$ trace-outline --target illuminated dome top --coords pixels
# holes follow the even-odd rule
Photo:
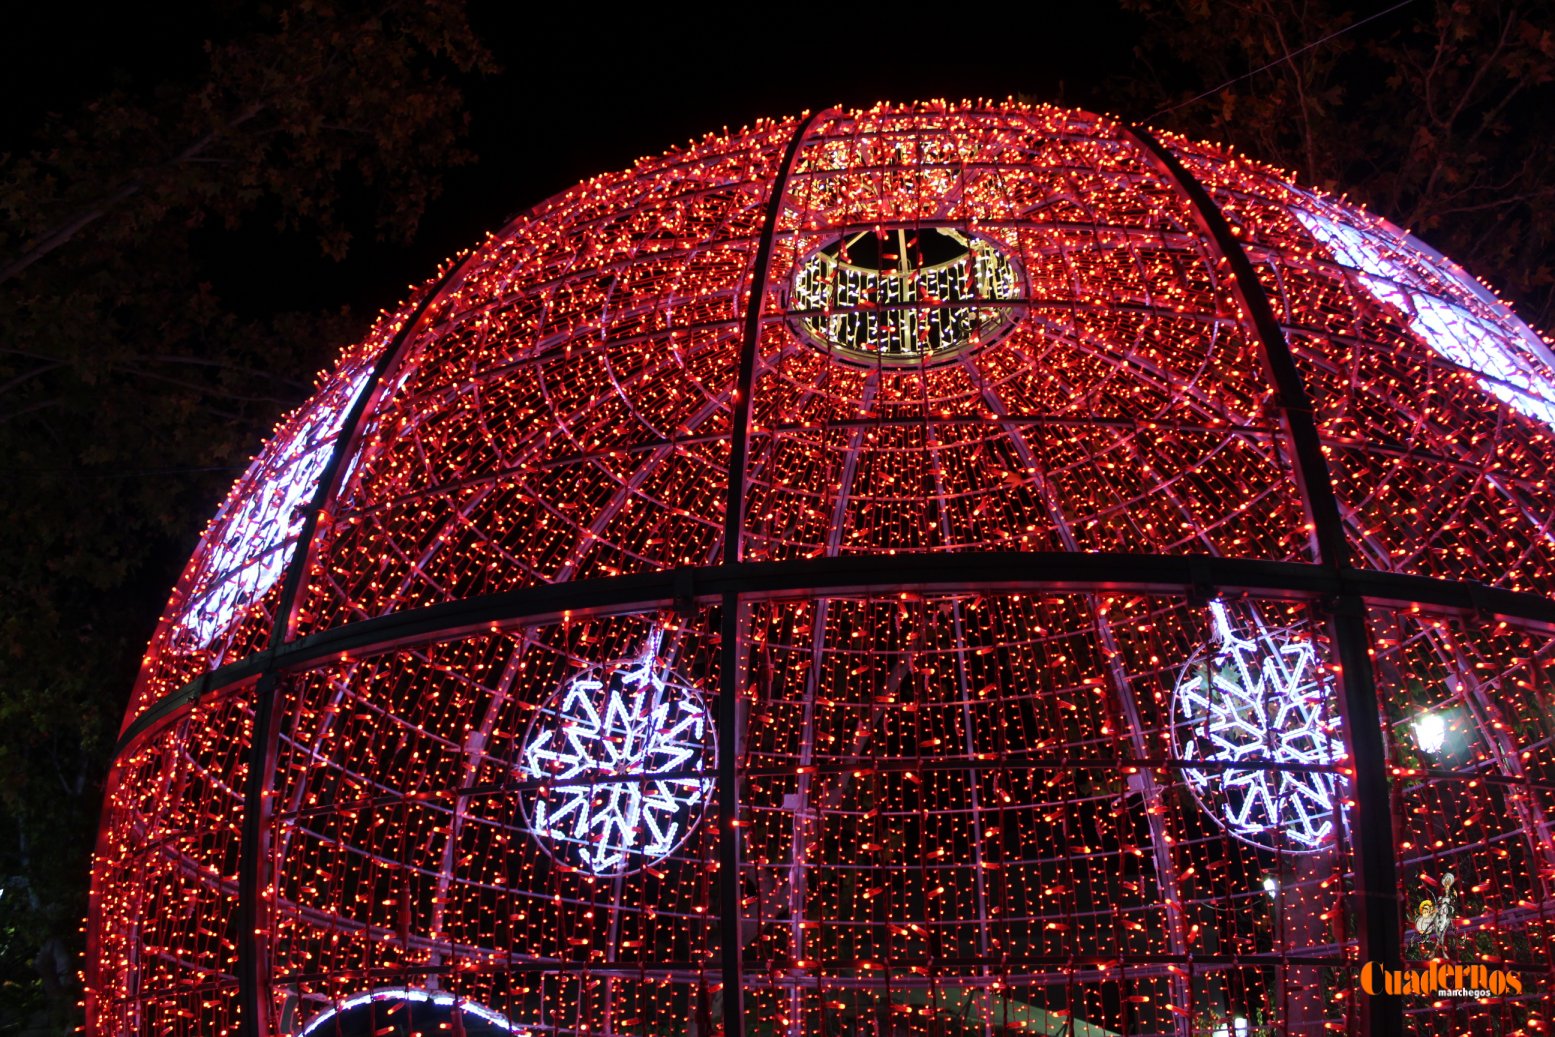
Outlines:
[[[713,861],[718,840],[700,820],[753,758],[801,777],[769,791],[773,825],[743,838],[800,838],[812,750],[774,748],[761,733],[815,709],[898,701],[934,654],[970,725],[963,740],[928,734],[893,758],[915,781],[924,755],[966,753],[958,765],[1112,741],[1178,775],[1173,808],[1144,810],[1168,780],[1105,763],[1123,790],[1056,801],[1026,773],[973,795],[968,818],[1002,795],[1050,820],[1082,801],[1140,813],[1134,835],[1092,835],[1096,847],[1152,843],[1157,855],[1109,895],[1175,905],[1140,928],[1171,936],[1145,970],[1189,953],[1193,870],[1167,881],[1195,840],[1231,839],[1249,862],[1327,854],[1349,876],[1349,841],[1369,838],[1334,794],[1371,720],[1341,730],[1335,674],[1358,642],[1320,632],[1309,608],[1427,605],[1465,616],[1540,616],[1555,588],[1555,359],[1545,342],[1464,271],[1398,227],[1229,152],[1061,108],[934,103],[762,122],[592,179],[529,210],[441,271],[322,377],[315,397],[283,421],[205,533],[156,632],[129,712],[98,863],[97,996],[116,1033],[181,1015],[148,1007],[187,978],[240,985],[284,1033],[319,1015],[331,946],[386,939],[429,968],[484,968],[531,936],[501,910],[477,926],[460,882],[493,898],[582,875],[651,894],[666,913],[663,955],[684,957],[712,910],[664,877],[675,861]],[[207,834],[170,868],[237,937],[183,937],[140,902],[157,815],[178,800]],[[397,959],[329,991],[334,1012],[453,1011]],[[973,712],[1016,678],[1054,712],[1008,734],[1027,748],[974,749]],[[414,897],[342,888],[354,871],[309,841],[430,879]],[[464,800],[434,821],[440,789],[508,788],[518,790],[472,849]],[[739,666],[755,687],[808,688],[810,705],[726,706]],[[307,818],[350,798],[402,804],[393,824]],[[588,827],[596,786],[643,778],[637,794],[612,801],[609,839]],[[201,777],[157,779],[174,720]],[[982,959],[991,960],[989,904],[952,891],[944,918],[982,918]],[[651,958],[652,934],[612,928],[610,962]],[[1026,910],[1058,934],[1088,932],[1068,900]],[[556,662],[490,663],[508,641],[554,649]],[[1439,638],[1373,629],[1380,658]],[[744,894],[802,900],[798,869]],[[785,596],[814,597],[802,620],[749,609]],[[874,713],[834,730],[837,767],[861,766],[843,751]],[[1114,604],[1120,591],[1170,596],[1170,607]],[[232,1019],[168,994],[216,1033]],[[593,911],[555,955],[592,946]],[[1503,803],[1506,831],[1547,831]],[[1372,786],[1362,765],[1361,809],[1389,810]],[[584,620],[654,616],[606,633]],[[1061,900],[1080,882],[1031,880]],[[1378,852],[1403,868],[1417,841]],[[1431,651],[1472,672],[1468,649]],[[446,943],[461,910],[467,949]],[[582,904],[605,887],[565,887]]]
[[[819,115],[785,168],[792,123],[762,124],[593,180],[524,214],[421,291],[325,377],[316,398],[284,422],[213,524],[171,604],[141,704],[207,668],[265,645],[284,573],[343,424],[352,418],[352,447],[332,471],[310,575],[288,620],[295,636],[434,602],[577,579],[720,562],[728,454],[752,266],[764,273],[741,552],[747,561],[859,553],[1025,549],[1191,554],[1312,562],[1314,552],[1266,359],[1201,216],[1152,151],[1108,119],[1052,109],[928,107]],[[1214,148],[1171,140],[1171,152],[1207,190],[1256,270],[1309,392],[1355,561],[1366,567],[1551,592],[1555,552],[1544,481],[1554,459],[1555,367],[1549,347],[1461,268],[1383,220]],[[759,256],[771,182],[785,183],[767,256]]]

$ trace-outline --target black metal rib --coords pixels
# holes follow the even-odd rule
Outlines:
[[[731,587],[722,597],[720,686],[718,702],[718,823],[719,829],[718,922],[723,988],[723,1037],[743,1037],[740,846],[742,835],[737,823],[739,806],[739,661],[743,636],[739,590]],[[742,562],[746,468],[749,452],[751,402],[773,244],[793,166],[807,132],[820,112],[806,115],[794,129],[769,195],[760,241],[752,265],[737,378],[726,492],[723,568]]]
[[[1344,730],[1354,770],[1356,822],[1350,829],[1355,846],[1360,948],[1363,959],[1395,964],[1401,961],[1401,926],[1392,809],[1377,690],[1371,664],[1362,597],[1343,591],[1332,604],[1329,624],[1339,662]],[[1297,485],[1312,528],[1315,558],[1322,567],[1338,573],[1350,564],[1350,553],[1344,525],[1309,398],[1292,351],[1253,266],[1215,201],[1178,158],[1142,127],[1129,129],[1154,164],[1187,200],[1200,227],[1231,271],[1233,290],[1258,339],[1293,456]],[[1368,1031],[1378,1037],[1395,1037],[1404,1031],[1400,998],[1372,998],[1367,1001]]]
[[[260,1037],[270,1031],[267,1020],[269,999],[264,987],[266,933],[261,914],[268,793],[272,782],[278,731],[275,714],[277,677],[276,649],[286,642],[310,561],[320,515],[337,491],[342,468],[357,446],[363,419],[373,404],[385,377],[396,367],[411,336],[436,301],[442,297],[479,251],[475,250],[450,266],[407,318],[405,324],[383,350],[364,388],[343,420],[331,454],[306,513],[283,584],[271,630],[268,650],[253,657],[263,674],[255,689],[253,740],[248,749],[242,828],[240,836],[237,970],[239,990],[239,1037]]]
[[[723,563],[727,564],[741,562],[745,495],[744,476],[749,453],[751,401],[762,323],[762,312],[776,232],[789,179],[803,139],[822,112],[808,114],[797,125],[787,147],[770,193],[758,247],[752,264],[737,377],[726,494],[725,527]]]
[[[537,586],[398,612],[316,633],[206,674],[156,702],[125,729],[114,754],[121,757],[148,731],[177,716],[191,703],[231,692],[269,669],[294,672],[345,653],[357,658],[419,640],[445,640],[471,632],[559,621],[564,616],[624,614],[722,602],[731,592],[748,601],[803,595],[850,595],[880,591],[1065,593],[1103,590],[1202,598],[1220,592],[1309,600],[1355,597],[1372,604],[1402,607],[1422,606],[1438,614],[1511,621],[1524,628],[1555,633],[1555,601],[1541,595],[1493,588],[1481,584],[1364,570],[1333,571],[1308,564],[1214,557],[1052,552],[969,552],[913,556],[909,575],[902,556],[848,556],[674,570]]]

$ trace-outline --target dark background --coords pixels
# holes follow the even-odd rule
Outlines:
[[[255,221],[238,240],[226,235],[210,249],[208,270],[224,294],[259,309],[296,306],[390,306],[443,259],[519,211],[594,174],[615,169],[715,130],[838,104],[863,107],[880,100],[1015,97],[1084,107],[1106,99],[1102,85],[1111,75],[1129,75],[1144,18],[1103,3],[1010,5],[999,13],[958,12],[948,25],[907,17],[850,13],[846,4],[818,4],[808,10],[681,9],[645,4],[624,15],[588,4],[471,4],[471,25],[501,69],[493,75],[459,77],[470,120],[465,142],[480,162],[448,172],[441,194],[409,246],[384,248],[365,240],[346,262],[326,261],[308,235],[277,236]],[[3,141],[26,143],[48,112],[69,113],[111,87],[141,88],[170,79],[197,81],[205,70],[202,41],[230,32],[235,18],[219,4],[172,2],[162,5],[107,6],[88,13],[68,5],[30,5],[14,14],[3,66]],[[258,258],[269,264],[261,291],[252,282]],[[961,18],[988,18],[985,31]]]
[[[1088,108],[1231,143],[1311,184],[1344,190],[1418,233],[1508,294],[1530,321],[1548,327],[1555,308],[1555,4],[1522,0],[1327,2],[1323,0],[1115,0],[1063,5],[764,5],[756,9],[558,4],[541,9],[493,1],[216,3],[14,4],[0,29],[0,543],[0,1035],[66,1033],[76,1018],[88,868],[103,777],[141,654],[172,584],[204,524],[278,416],[307,397],[313,373],[447,257],[546,195],[712,130],[821,107],[931,98],[1020,98]]]

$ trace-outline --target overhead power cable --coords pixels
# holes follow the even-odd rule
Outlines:
[[[1278,58],[1179,103],[1160,110],[1147,117],[1146,122],[1152,122],[1162,116],[1220,92],[1228,87],[1268,70],[1288,62],[1296,56],[1326,43],[1342,35],[1409,5],[1414,0],[1400,0],[1400,2],[1326,35]]]

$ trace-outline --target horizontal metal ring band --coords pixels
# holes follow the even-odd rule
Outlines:
[[[315,633],[210,672],[154,703],[127,727],[113,752],[116,759],[146,732],[191,703],[267,672],[297,670],[331,657],[376,652],[423,639],[441,641],[471,633],[518,625],[554,622],[567,617],[615,615],[715,603],[728,593],[753,602],[802,595],[830,596],[869,593],[1013,592],[1018,593],[1130,592],[1179,595],[1202,599],[1226,592],[1306,599],[1347,598],[1401,607],[1423,606],[1434,612],[1514,621],[1521,626],[1555,632],[1555,600],[1537,594],[1504,590],[1470,582],[1361,570],[1337,571],[1313,564],[1192,556],[1042,552],[970,552],[806,559],[690,568],[532,587],[390,614]]]

